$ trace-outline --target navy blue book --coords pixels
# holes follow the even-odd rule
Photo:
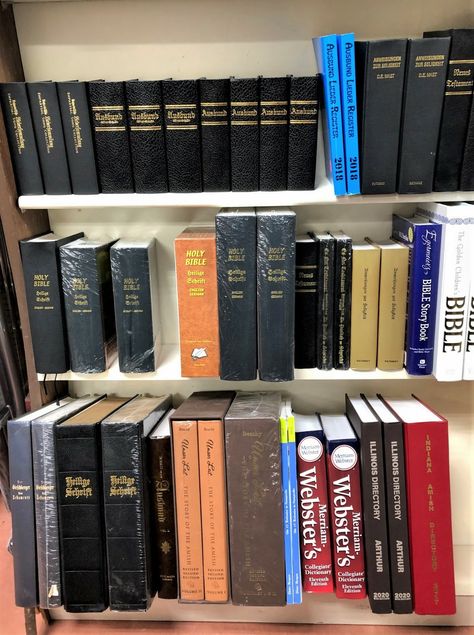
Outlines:
[[[408,373],[415,375],[430,375],[433,369],[434,343],[436,324],[436,310],[438,290],[438,276],[439,272],[442,225],[434,224],[424,219],[414,218],[405,218],[398,215],[393,215],[392,238],[408,246],[410,250],[409,261],[409,282],[405,364]]]

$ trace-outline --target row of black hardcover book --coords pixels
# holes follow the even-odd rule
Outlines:
[[[18,191],[22,194],[66,194],[191,192],[210,191],[300,190],[314,189],[319,105],[319,77],[287,77],[270,78],[143,81],[39,82],[2,84],[0,93]]]

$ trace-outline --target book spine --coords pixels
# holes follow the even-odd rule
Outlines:
[[[364,73],[362,125],[359,131],[361,135],[361,193],[367,194],[395,193],[397,184],[397,166],[406,54],[407,40],[382,40],[365,43],[365,66]],[[384,137],[384,144],[380,144],[380,137]]]
[[[350,366],[350,340],[351,308],[352,274],[352,239],[348,238],[337,238],[335,246],[334,289],[334,368],[343,370],[347,370]]]
[[[302,604],[302,579],[300,553],[298,499],[297,467],[296,452],[295,419],[291,412],[287,417],[288,437],[289,479],[289,491],[290,515],[291,527],[290,526],[291,535],[292,576],[293,580],[293,604]]]
[[[390,547],[389,551],[391,562],[390,570],[391,574],[392,600],[393,612],[399,614],[408,614],[413,612],[410,554],[408,531],[408,524],[404,451],[403,428],[402,423],[385,423],[383,427],[386,477],[387,509],[388,532]]]
[[[181,373],[182,377],[215,377],[219,375],[219,336],[217,290],[216,245],[215,237],[181,238],[175,238],[175,250],[179,319]]]
[[[291,381],[294,376],[294,338],[295,264],[295,214],[274,216],[257,213],[257,285],[258,365],[260,378],[264,381]]]
[[[55,427],[58,493],[59,533],[64,606],[67,612],[101,612],[108,606],[108,598],[106,577],[105,540],[103,533],[102,478],[101,469],[99,428],[95,425],[76,425],[66,426],[60,425]]]
[[[384,461],[382,431],[381,423],[376,423],[362,423],[360,444],[361,476],[363,502],[364,540],[368,594],[370,606],[373,613],[392,613],[390,570],[390,561],[387,526]]]
[[[205,600],[209,602],[227,602],[229,598],[229,572],[227,514],[226,505],[225,463],[224,450],[224,426],[221,420],[213,421],[198,421],[199,474],[200,480],[202,531],[203,564]]]
[[[199,123],[198,96],[197,82],[193,80],[167,80],[162,82],[163,94],[166,148],[169,188],[171,192],[202,192],[201,145]]]
[[[153,372],[155,368],[156,351],[155,350],[157,333],[155,327],[152,302],[152,278],[153,272],[156,267],[155,246],[153,242],[151,246],[123,248],[111,248],[110,255],[118,349],[120,372],[131,373]]]
[[[9,469],[11,501],[14,584],[16,606],[27,608],[37,607],[38,602],[35,519],[33,471],[32,454],[31,425],[29,421],[23,422],[13,420],[8,422],[7,427],[8,431]]]
[[[259,80],[255,78],[247,79],[230,78],[230,140],[231,162],[231,191],[257,191],[259,186]]]
[[[229,106],[230,92],[228,79],[219,79],[215,80],[201,79],[199,83],[200,103],[201,140],[202,150],[202,175],[204,191],[230,191],[230,129]]]
[[[306,77],[290,77],[290,86],[289,119],[288,142],[288,173],[287,190],[312,190],[315,186],[316,160],[319,115],[320,75]]]
[[[94,81],[88,83],[88,89],[92,126],[95,144],[98,174],[101,193],[129,193],[134,192],[133,174],[129,140],[129,129],[127,120],[125,90],[123,82],[112,82]]]
[[[471,254],[470,260],[469,273],[469,292],[467,314],[466,334],[464,352],[463,379],[467,380],[474,379],[474,258]],[[474,225],[470,224],[471,244],[474,237]]]
[[[313,593],[328,593],[333,591],[333,581],[328,498],[326,468],[326,458],[320,432],[296,432],[299,504],[300,539],[303,591]]]
[[[360,194],[360,175],[359,152],[358,126],[355,57],[355,48],[354,33],[348,33],[337,36],[338,48],[343,126],[344,138],[345,165],[347,188],[347,194],[352,195]]]
[[[99,194],[99,187],[96,169],[94,148],[86,86],[86,82],[57,82],[57,88],[60,107],[68,162],[73,194]]]
[[[144,610],[150,607],[152,590],[150,554],[148,548],[149,531],[145,492],[146,457],[145,442],[142,436],[141,424],[133,423],[101,423],[104,508],[110,609],[119,611]]]
[[[180,600],[201,601],[205,600],[204,581],[200,492],[198,434],[198,425],[196,421],[172,421],[173,445],[173,456],[177,535]]]
[[[450,38],[409,39],[407,53],[406,72],[400,138],[398,183],[397,192],[402,193],[426,193],[432,191],[438,138],[443,101],[444,88],[448,63]]]
[[[422,615],[447,615],[456,613],[451,514],[448,436],[448,426],[445,422],[404,424],[405,455],[407,480],[408,510],[414,608],[415,613]]]
[[[220,358],[220,378],[226,380],[252,380],[256,378],[257,368],[256,260],[256,217],[254,212],[230,216],[218,214],[216,218],[217,285],[218,291]]]
[[[295,368],[316,368],[316,318],[317,296],[317,251],[315,242],[297,241],[295,247],[295,364]]]
[[[260,77],[260,84],[259,122],[260,132],[260,156],[259,179],[259,189],[266,191],[286,190],[288,181],[288,149],[289,77],[266,78]]]
[[[127,105],[127,112],[130,140],[130,145],[135,191],[139,193],[160,193],[168,191],[165,138],[163,119],[162,88],[160,81],[141,81],[133,80],[125,82],[125,89]]]
[[[288,423],[287,418],[283,413],[280,417],[280,433],[281,455],[282,500],[283,521],[284,539],[285,563],[286,604],[294,604],[294,584],[293,573],[291,564],[292,558],[292,534],[290,511],[290,496],[289,473]]]
[[[377,367],[382,370],[399,370],[403,368],[405,342],[407,293],[408,289],[408,262],[409,248],[393,249],[381,249],[380,251],[381,260],[380,269],[380,288],[378,330]]]
[[[334,322],[334,267],[335,241],[329,234],[324,237],[317,237],[317,254],[318,262],[317,267],[318,275],[317,290],[318,288],[316,319],[317,326],[316,349],[316,364],[318,369],[325,370],[330,370],[333,366],[334,332],[333,334]]]
[[[318,69],[322,76],[322,84],[324,93],[323,108],[323,123],[326,163],[326,171],[328,178],[332,181],[335,195],[338,196],[347,194],[344,147],[343,128],[341,110],[341,100],[337,38],[336,34],[313,39],[313,43],[317,59]]]
[[[173,481],[171,439],[168,437],[159,439],[148,439],[149,453],[149,473],[151,488],[150,500],[152,508],[153,528],[154,533],[153,542],[155,561],[158,572],[158,597],[165,599],[174,599],[178,597],[177,580],[177,563],[174,506],[173,497],[174,492]]]
[[[35,421],[31,427],[32,437],[33,465],[35,497],[36,535],[39,598],[39,607],[47,609],[62,606],[62,592],[57,500],[54,423]]]
[[[378,249],[369,250],[357,249],[353,251],[352,286],[350,368],[357,370],[372,370],[376,369],[377,353],[377,336],[379,295],[380,255]]]
[[[462,191],[470,191],[474,190],[474,99],[472,102],[470,116],[467,131],[464,149],[459,189]]]
[[[336,597],[348,599],[360,599],[366,597],[366,585],[364,557],[362,513],[362,507],[360,485],[360,472],[358,452],[356,448],[346,444],[339,445],[335,444],[333,448],[328,448],[327,457],[327,470],[333,541],[333,553],[335,588]]]
[[[5,125],[18,195],[24,195],[44,194],[43,182],[30,109],[25,83],[5,83],[0,86],[0,95]]]
[[[46,194],[71,194],[71,188],[67,158],[56,83],[52,82],[38,82],[36,83],[27,83],[32,119]]]

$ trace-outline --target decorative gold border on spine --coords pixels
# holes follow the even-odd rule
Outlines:
[[[162,105],[158,104],[153,104],[151,105],[129,105],[128,108],[130,110],[135,110],[154,109],[160,109]]]
[[[198,107],[194,104],[167,104],[169,105],[165,105],[165,109],[188,108],[194,108]]]
[[[93,106],[92,109],[93,111],[110,110],[123,110],[124,108],[124,106],[118,105],[114,106]]]

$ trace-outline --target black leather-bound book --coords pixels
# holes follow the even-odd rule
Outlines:
[[[310,236],[302,236],[296,238],[295,251],[295,368],[316,368],[316,329],[317,285],[317,250],[315,241]]]
[[[288,181],[288,131],[289,93],[290,77],[282,77],[266,78],[260,77],[260,105],[259,109],[260,121],[260,154],[259,189],[269,191],[286,190]]]
[[[222,210],[216,217],[216,237],[220,354],[220,378],[227,380],[252,380],[256,378],[257,364],[256,266],[256,216],[253,207],[233,210]]]
[[[328,232],[316,234],[311,234],[316,243],[317,253],[317,272],[318,276],[317,285],[316,328],[316,367],[321,370],[330,370],[333,366],[334,330],[334,274],[335,240]]]
[[[160,81],[146,81],[132,80],[125,83],[127,110],[135,191],[139,193],[160,193],[168,191],[165,137],[163,118],[162,87]]]
[[[451,37],[450,57],[445,87],[443,110],[441,119],[434,182],[434,191],[457,191],[460,186],[460,178],[465,142],[469,120],[474,82],[474,29],[451,29],[447,30],[426,32],[423,37]]]
[[[126,109],[125,87],[123,82],[108,82],[99,80],[88,83],[89,100],[95,144],[98,176],[101,192],[106,193],[132,193],[134,189],[128,125]]]
[[[229,104],[230,92],[228,79],[208,79],[204,78],[199,80],[201,134],[203,186],[204,191],[230,191],[230,133]]]
[[[43,182],[28,98],[26,84],[22,82],[12,82],[0,84],[0,95],[5,125],[16,184],[18,194],[23,195],[44,194]]]
[[[333,234],[335,241],[334,272],[334,328],[333,361],[334,368],[342,370],[347,370],[350,366],[350,347],[351,313],[352,267],[352,239],[341,232],[337,232]]]
[[[156,368],[158,353],[158,323],[156,242],[153,238],[148,241],[132,241],[120,240],[112,246],[110,251],[119,363],[120,372],[128,373],[153,372]]]
[[[411,193],[427,193],[432,191],[440,121],[442,111],[450,42],[450,38],[426,38],[409,40],[408,44],[400,139],[398,186],[397,190],[400,194]]]
[[[407,41],[405,39],[356,42],[356,72],[359,124],[359,141],[361,165],[361,193],[366,194],[395,193],[397,185],[397,173],[400,127]]]
[[[32,119],[46,194],[68,194],[72,193],[60,110],[56,82],[45,81],[27,83],[28,94]]]
[[[315,186],[315,181],[319,108],[320,75],[305,77],[291,77],[290,84],[289,119],[288,160],[288,190],[312,190]]]
[[[259,190],[259,78],[246,78],[240,79],[232,77],[230,81],[230,105],[231,139],[230,143],[231,149],[231,191],[254,191]]]
[[[197,82],[193,80],[166,80],[162,82],[165,126],[169,190],[173,192],[202,192],[201,148],[199,118],[199,100]]]
[[[81,239],[60,247],[60,257],[68,340],[71,368],[72,372],[91,373],[105,372],[116,354],[115,327],[110,259],[111,242],[100,242]]]
[[[460,184],[460,190],[465,191],[474,191],[474,98],[471,105],[471,111],[467,133],[465,143],[462,166]]]
[[[99,194],[99,187],[96,168],[94,147],[87,94],[86,82],[72,81],[67,82],[58,82],[57,86],[60,109],[72,188],[73,194]]]
[[[82,232],[62,239],[51,233],[28,240],[21,241],[20,246],[32,342],[36,371],[41,374],[58,373],[66,373],[69,369],[69,355],[66,330],[66,322],[59,256],[59,247],[82,237]]]
[[[137,397],[101,422],[103,480],[109,600],[111,610],[147,610],[156,591],[156,574],[151,565],[150,508],[148,498],[147,436],[171,406],[171,397],[167,395],[155,398]]]
[[[295,234],[296,216],[293,211],[284,208],[276,210],[272,209],[257,211],[257,295],[258,365],[260,379],[264,381],[289,381],[294,379],[294,333],[295,311]]]

